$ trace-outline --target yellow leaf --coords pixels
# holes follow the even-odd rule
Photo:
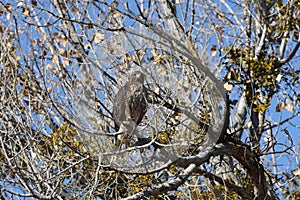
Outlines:
[[[267,106],[268,105],[262,104],[259,105],[259,110],[260,112],[264,112],[266,110]]]
[[[173,165],[172,165],[169,170],[170,173],[172,174],[176,174],[177,172],[177,167]]]
[[[74,141],[74,146],[76,147],[80,146],[80,144],[77,140],[75,143]]]

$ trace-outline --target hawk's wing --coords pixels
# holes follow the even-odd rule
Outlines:
[[[120,127],[122,122],[125,120],[126,120],[125,107],[126,109],[126,100],[125,102],[126,96],[126,90],[123,85],[123,87],[121,87],[115,96],[114,102],[113,105],[113,115],[115,126],[115,130],[118,131]]]
[[[145,89],[143,85],[143,84],[133,81],[128,81],[124,86],[120,88],[115,97],[113,107],[113,114],[115,125],[116,131],[118,131],[122,123],[132,124],[130,125],[132,126],[137,126],[142,120],[147,110],[147,103],[144,95],[145,93]],[[135,127],[130,127],[133,128]]]
[[[130,110],[132,121],[133,119],[137,126],[138,125],[139,125],[146,113],[147,109],[147,103],[145,97],[145,89],[143,85],[141,84],[139,84],[134,87],[134,90],[130,96],[129,103]]]

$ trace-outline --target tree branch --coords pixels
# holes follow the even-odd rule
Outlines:
[[[212,180],[212,181],[216,181],[222,185],[227,188],[231,191],[233,191],[237,193],[238,195],[244,199],[254,200],[254,195],[245,188],[234,184],[228,181],[223,179],[220,177],[208,172],[203,170],[199,168],[196,168],[194,171],[194,173],[197,173],[203,175],[203,176],[208,178]]]
[[[196,167],[196,165],[194,164],[190,164],[178,177],[173,180],[158,185],[143,191],[135,194],[122,200],[131,200],[140,199],[143,197],[157,196],[158,195],[171,190],[175,190],[186,181],[189,176],[193,171]]]

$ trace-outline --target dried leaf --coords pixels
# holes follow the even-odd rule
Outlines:
[[[115,2],[112,2],[111,6],[112,8],[116,8],[119,4],[117,1],[113,1]]]
[[[213,45],[210,50],[211,54],[213,57],[216,56],[217,50],[216,45]]]
[[[164,76],[167,75],[166,69],[162,67],[157,70],[157,71],[159,74]]]
[[[37,0],[32,0],[31,3],[31,5],[36,6],[37,6]]]
[[[21,1],[20,0],[17,4],[17,7],[19,7],[23,6],[24,3]]]
[[[233,89],[233,85],[227,82],[224,84],[224,88],[228,91],[231,91]]]
[[[120,13],[118,11],[114,10],[112,12],[112,16],[113,18],[117,18],[120,17]]]
[[[70,60],[68,59],[63,59],[63,63],[66,65],[69,65],[70,64]]]
[[[73,7],[71,10],[72,13],[75,14],[80,14],[80,12],[77,8]]]
[[[66,77],[66,73],[63,72],[59,74],[59,78],[62,79],[64,79]]]
[[[228,72],[226,75],[226,77],[227,79],[231,79],[232,73],[233,72]]]
[[[53,55],[52,58],[52,62],[56,64],[59,64],[59,60],[57,55]]]
[[[99,43],[99,42],[104,40],[105,38],[105,34],[103,33],[97,33],[94,37],[94,41],[96,44]]]
[[[145,54],[146,53],[142,50],[139,50],[137,53],[137,55],[140,57],[138,58],[142,58]]]
[[[183,80],[178,80],[177,82],[176,80],[175,86],[178,87],[182,85],[183,85]]]
[[[276,81],[279,82],[280,82],[280,81],[283,76],[284,75],[278,74],[276,78]]]
[[[143,12],[144,15],[147,15],[149,11],[147,10],[149,9],[144,9]]]
[[[58,32],[54,32],[52,35],[55,37],[56,37],[60,34]]]
[[[87,24],[89,25],[86,25],[84,29],[87,30],[88,29],[92,29],[93,27],[93,25],[91,24]],[[98,22],[100,20],[98,17]]]
[[[29,9],[24,7],[23,6],[22,13],[22,14],[24,17],[29,16]]]
[[[160,88],[159,87],[155,87],[154,92],[158,94],[159,94]]]
[[[182,113],[174,111],[172,115],[169,117],[174,118],[179,117],[183,114]]]
[[[224,17],[224,15],[220,13],[217,13],[216,16],[219,20],[222,20]]]
[[[229,103],[232,105],[236,105],[238,102],[238,100],[233,100]]]
[[[46,70],[48,70],[46,71],[51,70],[52,66],[53,65],[49,63],[49,64],[46,65]]]
[[[10,13],[12,10],[12,5],[10,3],[6,3],[5,7]]]
[[[298,169],[294,169],[292,172],[294,176],[299,176],[300,174],[300,168],[296,168]]]
[[[281,110],[281,105],[279,103],[276,107],[276,112],[280,112]]]
[[[129,58],[127,58],[131,61],[129,62],[134,61],[136,60],[136,56],[134,55],[133,55]]]
[[[157,57],[156,50],[154,49],[153,48],[150,52],[153,57],[153,58]]]
[[[267,143],[271,142],[271,140],[272,140],[270,136],[265,136],[264,138],[264,142]]]
[[[67,38],[66,39],[63,35],[61,38],[60,36],[60,43],[65,47],[68,41]]]
[[[281,104],[281,107],[288,111],[289,112],[293,112],[294,108],[293,105],[284,103],[283,101]]]
[[[43,32],[41,32],[42,37],[42,41],[46,41],[47,39],[47,34]]]
[[[14,57],[16,61],[18,61],[22,58],[20,56],[15,54]]]
[[[65,49],[59,48],[59,50],[58,50],[60,55],[64,57],[67,57],[67,51]]]
[[[10,20],[11,14],[9,13],[7,13],[6,18],[7,22],[8,21]]]

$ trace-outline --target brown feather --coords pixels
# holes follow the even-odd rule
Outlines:
[[[120,88],[115,97],[113,108],[113,114],[115,126],[117,132],[121,124],[128,124],[132,130],[140,124],[146,113],[147,109],[147,103],[145,97],[145,89],[143,85],[144,79],[144,75],[140,72],[135,72],[126,84]]]

